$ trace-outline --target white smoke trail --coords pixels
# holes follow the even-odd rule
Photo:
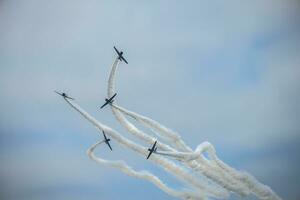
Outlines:
[[[161,125],[157,122],[151,119],[133,112],[119,106],[115,104],[111,105],[123,113],[131,117],[144,126],[148,128],[153,132],[159,137],[166,141],[170,142],[172,146],[174,145],[178,148],[183,151],[192,151],[192,149],[188,147],[187,146],[181,138],[179,134],[176,133]]]
[[[125,118],[120,111],[117,110],[112,108],[113,113],[117,119],[121,124],[124,127],[131,133],[138,138],[144,141],[149,144],[153,144],[156,140],[156,139],[151,137],[138,129]],[[109,77],[108,92],[107,90],[108,98],[109,98],[114,95],[114,79],[116,70],[119,62],[118,58],[117,57],[112,66],[111,72]],[[159,143],[158,145],[161,149],[166,150],[174,151],[175,149],[172,148],[168,145],[162,145],[162,143]]]
[[[224,184],[224,181],[221,181],[219,176],[213,176],[213,174],[208,175],[202,167],[202,172],[203,172],[215,181],[222,184],[222,186],[233,191],[237,192],[238,194],[245,195],[249,194],[249,190],[260,199],[280,199],[269,187],[264,185],[260,183],[253,177],[245,173],[241,173],[230,167],[217,158],[214,147],[209,143],[203,143],[198,146],[195,152],[191,153],[185,152],[179,152],[172,150],[169,152],[157,152],[160,154],[184,158],[184,160],[196,160],[200,162],[200,164],[205,164],[204,160],[200,159],[202,155],[203,151],[208,151],[209,155],[212,159],[222,171],[218,170],[220,172],[224,175],[224,172],[231,176],[231,180],[229,180],[228,184]],[[171,140],[179,148],[189,152],[192,150],[181,139],[179,135],[156,122],[148,118],[134,113],[126,110],[114,104],[111,108],[118,121],[130,132],[141,139],[151,143],[152,142],[150,137],[139,130],[124,117],[120,111],[128,115],[130,115],[139,122],[152,130],[156,133],[162,133],[162,138]],[[108,83],[108,98],[114,94],[114,83],[116,71],[118,64],[118,60],[117,58],[112,67]],[[247,188],[240,186],[241,185],[247,186]],[[164,150],[169,148],[162,147]],[[237,180],[241,183],[239,185],[236,180]],[[197,167],[201,169],[200,165]]]
[[[131,133],[138,138],[148,143],[149,144],[153,144],[156,140],[156,139],[148,135],[134,126],[133,124],[129,122],[121,112],[113,106],[111,106],[112,111],[113,113],[116,118],[125,129],[130,133]],[[193,182],[196,183],[195,187],[200,187],[200,189],[204,189],[206,191],[210,191],[210,193],[215,193],[216,196],[223,195],[229,195],[223,189],[218,187],[218,186],[212,184],[211,181],[204,183],[200,183],[200,180],[194,178]],[[114,88],[115,88],[114,82],[116,73],[116,70],[118,66],[119,61],[117,57],[112,66],[108,82],[108,88],[107,93],[109,98],[115,94]],[[158,142],[157,145],[158,148],[165,150],[176,152],[176,150],[165,144],[161,142]],[[240,190],[238,191],[242,196],[244,191]],[[222,179],[218,178],[219,182],[222,182]],[[224,181],[224,186],[225,184],[227,188],[227,186]]]
[[[160,138],[161,138],[169,144],[158,141],[157,146],[160,149],[152,155],[149,160],[153,162],[171,174],[177,179],[190,186],[190,190],[186,190],[178,191],[169,187],[156,176],[146,171],[135,171],[123,161],[113,161],[105,160],[94,155],[94,149],[104,141],[96,142],[87,152],[89,157],[99,163],[116,168],[127,174],[127,175],[147,180],[151,182],[163,191],[172,196],[183,199],[206,199],[206,197],[219,198],[223,199],[229,197],[229,192],[231,191],[243,196],[252,193],[262,200],[280,200],[280,197],[275,194],[268,186],[262,184],[249,174],[243,172],[239,172],[222,161],[217,157],[215,149],[210,143],[206,142],[201,143],[194,151],[181,139],[180,135],[153,120],[149,118],[127,110],[115,104],[111,104],[111,109],[116,118],[127,131],[141,140],[152,145],[157,139],[152,137],[140,130],[126,119],[125,115],[133,118],[139,123],[154,132]],[[103,131],[122,145],[134,151],[143,156],[147,154],[147,149],[121,135],[117,132],[109,127],[100,123],[73,101],[65,98],[66,102],[82,115],[86,119],[92,123],[98,130]],[[114,94],[114,83],[116,71],[119,62],[118,57],[113,64],[109,78],[108,89],[108,98]],[[162,156],[173,157],[180,161],[178,164]],[[208,153],[210,159],[205,158],[203,155],[204,151]],[[188,170],[183,166],[189,167],[192,171]],[[200,175],[201,177],[194,175]]]
[[[166,159],[156,155],[152,155],[149,159],[150,160],[159,166],[161,166],[164,170],[168,172],[178,179],[186,184],[198,189],[196,190],[200,197],[205,196],[217,198],[227,198],[229,194],[225,191],[221,190],[214,190],[208,187],[204,186],[191,174],[187,170]],[[128,139],[127,139],[109,127],[100,123],[94,118],[73,101],[68,99],[65,99],[67,103],[71,106],[77,111],[86,119],[92,123],[98,130],[103,131],[108,135],[112,136],[111,137],[122,145],[140,154],[146,158],[147,152],[147,148],[143,147]],[[192,192],[191,195],[195,195]],[[160,188],[163,190],[165,188]]]
[[[90,147],[87,151],[88,156],[93,160],[100,164],[116,168],[118,169],[127,175],[146,180],[152,183],[165,192],[170,195],[181,199],[205,199],[205,196],[191,191],[178,191],[169,187],[158,178],[158,177],[147,171],[136,171],[129,166],[123,161],[111,161],[103,159],[94,155],[94,151],[96,147],[104,142],[105,141],[99,141]]]
[[[199,145],[194,152],[185,152],[163,151],[158,151],[155,153],[162,155],[171,156],[179,158],[185,161],[195,160],[199,158],[204,152],[208,152],[211,159],[223,170],[231,176],[231,178],[237,180],[247,187],[249,191],[251,191],[261,199],[268,199],[273,199],[273,196],[279,198],[269,187],[264,185],[260,183],[253,177],[245,172],[238,172],[223,162],[216,156],[216,152],[213,146],[209,142],[204,142]],[[127,110],[121,107],[114,104],[113,106],[125,114],[130,116],[150,128],[155,128],[156,131],[160,133],[166,133],[167,137],[170,137],[178,139],[172,131],[156,122],[153,120],[135,113]],[[189,148],[183,147],[187,150]],[[235,185],[239,183],[235,183]],[[185,143],[180,143],[183,144]]]
[[[196,169],[196,171],[200,171],[202,176],[203,174],[210,179],[204,184],[208,187],[216,183],[226,189],[234,192],[242,196],[248,195],[249,191],[248,189],[239,185],[231,179],[225,174],[220,170],[216,169],[215,166],[209,164],[202,155],[196,160],[201,164],[199,165],[194,162],[182,163],[187,165],[193,169]],[[135,136],[144,141],[152,145],[156,139],[151,137],[135,127],[132,123],[129,122],[118,108],[122,108],[114,104],[111,105],[112,111],[116,118],[124,128]],[[115,82],[116,70],[118,66],[118,59],[116,59],[112,66],[109,78],[108,85],[108,89],[107,93],[109,98],[115,94]],[[162,130],[166,137],[170,137],[177,138],[177,142],[181,137],[176,136],[177,134],[173,132],[167,130],[167,128],[163,127],[153,120],[149,125],[155,124],[156,126],[154,128],[159,131]],[[166,150],[170,152],[177,152],[176,150],[171,148],[171,147],[160,142],[157,146],[159,149]],[[192,152],[191,148],[186,145],[182,140],[176,144],[181,148],[183,148],[187,151]],[[147,122],[151,121],[150,119],[146,120],[146,116],[142,118]],[[135,118],[138,119],[140,115],[134,114]],[[201,188],[206,187],[202,184]],[[134,112],[128,111],[132,114]],[[219,187],[218,190],[222,190]],[[216,188],[216,185],[213,186]],[[125,110],[124,108],[121,109]],[[213,182],[212,184],[211,179]]]
[[[230,176],[231,180],[226,180],[225,184],[217,179],[220,177],[215,178],[210,174],[204,171],[204,174],[210,178],[212,178],[217,182],[218,182],[224,187],[231,190],[236,192],[242,195],[248,195],[251,191],[261,199],[267,199],[274,196],[278,196],[268,187],[260,183],[253,177],[245,172],[239,172],[229,166],[220,160],[216,155],[214,147],[208,142],[204,142],[199,145],[194,152],[188,152],[166,151],[157,151],[156,154],[171,156],[178,158],[184,161],[196,160],[202,156],[203,152],[207,152],[212,160],[223,170],[222,174],[227,172],[227,177]],[[160,136],[170,141],[173,141],[179,144],[179,148],[186,151],[190,149],[190,147],[187,147],[185,143],[180,141],[181,140],[180,136],[176,133],[155,121],[151,119],[128,110],[117,105],[113,104],[112,106],[116,108],[125,114],[131,117],[146,127],[153,130]],[[235,187],[234,189],[227,184],[230,184]],[[243,184],[245,188],[240,188]],[[201,163],[202,165],[205,163]],[[200,170],[203,172],[204,170]]]
[[[154,131],[159,137],[164,138],[169,141],[173,141],[176,147],[178,147],[181,151],[182,149],[187,152],[169,151],[157,151],[156,154],[164,155],[168,156],[172,156],[187,162],[187,161],[196,160],[200,163],[200,165],[194,162],[190,162],[185,164],[194,169],[198,170],[207,177],[211,179],[230,191],[232,191],[244,196],[249,194],[249,190],[240,186],[229,177],[228,174],[224,174],[224,172],[217,169],[215,165],[206,161],[206,160],[202,155],[203,152],[211,149],[203,148],[202,147],[206,146],[207,142],[200,144],[195,153],[182,141],[179,135],[166,127],[161,125],[157,122],[151,119],[128,110],[117,105],[111,105],[119,110],[123,113],[133,118],[149,129],[155,129]]]

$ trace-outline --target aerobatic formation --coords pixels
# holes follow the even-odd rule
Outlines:
[[[110,106],[113,114],[121,125],[131,134],[149,145],[145,147],[127,138],[111,128],[99,122],[76,103],[75,100],[64,93],[55,92],[62,96],[66,102],[83,116],[87,120],[95,126],[99,131],[103,133],[104,139],[96,143],[87,150],[87,153],[90,158],[100,164],[112,167],[118,169],[127,175],[142,179],[147,180],[155,185],[160,189],[173,197],[181,199],[225,199],[229,197],[232,192],[242,197],[253,195],[262,200],[280,200],[281,198],[267,186],[261,183],[248,173],[238,171],[226,164],[217,157],[215,149],[210,143],[206,142],[200,143],[194,151],[181,138],[179,134],[149,118],[124,108],[114,102],[117,93],[115,91],[115,81],[116,73],[119,62],[124,61],[127,65],[128,63],[123,56],[123,53],[114,48],[118,55],[112,66],[108,82],[107,95],[105,102],[101,107]],[[180,190],[171,188],[158,177],[146,170],[136,171],[124,161],[112,161],[97,157],[94,153],[95,148],[104,143],[111,149],[109,136],[124,147],[128,148],[140,155],[146,158],[145,162],[151,161],[172,175],[179,181],[184,183],[185,187]],[[144,127],[155,134],[156,137],[146,133],[138,128],[127,119],[132,118],[138,124]],[[205,151],[209,156],[202,155]]]

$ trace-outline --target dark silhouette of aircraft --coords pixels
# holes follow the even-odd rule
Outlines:
[[[127,65],[128,63],[124,57],[123,58],[123,53],[121,50],[120,53],[114,45],[114,48],[118,55],[118,59],[121,61],[124,61]]]
[[[148,149],[149,153],[147,157],[148,160],[149,158],[153,152],[156,152],[157,148],[156,146],[157,142],[156,140],[151,149]]]
[[[111,151],[112,151],[112,147],[111,147],[109,142],[110,140],[111,139],[107,138],[104,131],[102,131],[103,133],[104,138],[104,142],[107,144]]]
[[[70,97],[65,93],[60,93],[56,91],[53,91],[58,94],[64,98],[68,98],[69,99],[74,100],[74,98]]]
[[[112,97],[108,99],[106,97],[105,100],[106,101],[101,107],[101,109],[107,105],[113,103],[114,99],[113,101],[114,97],[118,94],[116,92]]]

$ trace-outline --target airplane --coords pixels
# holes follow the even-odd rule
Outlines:
[[[105,100],[106,102],[99,108],[101,109],[107,105],[108,104],[109,104],[113,103],[114,99],[113,101],[114,97],[118,94],[116,92],[112,97],[108,99],[106,97]]]
[[[112,151],[112,147],[111,147],[109,142],[110,140],[111,139],[107,138],[104,131],[102,131],[103,133],[104,138],[104,142],[107,144],[111,151]]]
[[[148,149],[149,153],[147,157],[148,160],[149,158],[153,152],[156,152],[157,148],[156,146],[157,142],[156,140],[155,142],[151,149]]]
[[[60,93],[56,91],[53,91],[56,93],[65,98],[67,98],[73,100],[75,99],[71,97],[70,97],[65,93]]]
[[[121,50],[120,53],[114,45],[114,48],[118,55],[118,59],[121,61],[124,61],[127,65],[128,63],[123,56],[123,52]]]

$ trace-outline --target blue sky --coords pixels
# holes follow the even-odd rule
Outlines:
[[[193,147],[204,141],[214,144],[220,158],[235,168],[247,171],[272,188],[285,199],[299,199],[300,193],[297,187],[300,183],[299,164],[300,71],[299,4],[296,0],[236,1],[193,1],[185,2],[163,1],[70,1],[2,0],[0,4],[0,144],[0,175],[2,199],[23,199],[27,200],[44,199],[147,199],[172,199],[149,183],[129,177],[113,169],[100,166],[88,159],[85,150],[102,136],[55,94],[53,90],[63,90],[76,98],[79,104],[101,121],[124,134],[128,134],[115,120],[109,109],[102,111],[98,109],[105,96],[109,70],[115,56],[112,46],[116,46],[124,50],[130,65],[121,65],[118,74],[117,87],[119,104],[156,120],[179,132],[188,144]],[[148,169],[159,175],[169,184],[175,187],[181,186],[173,178],[138,156],[112,142],[116,150],[112,153],[102,148],[98,153],[110,159],[123,159],[138,169]]]

